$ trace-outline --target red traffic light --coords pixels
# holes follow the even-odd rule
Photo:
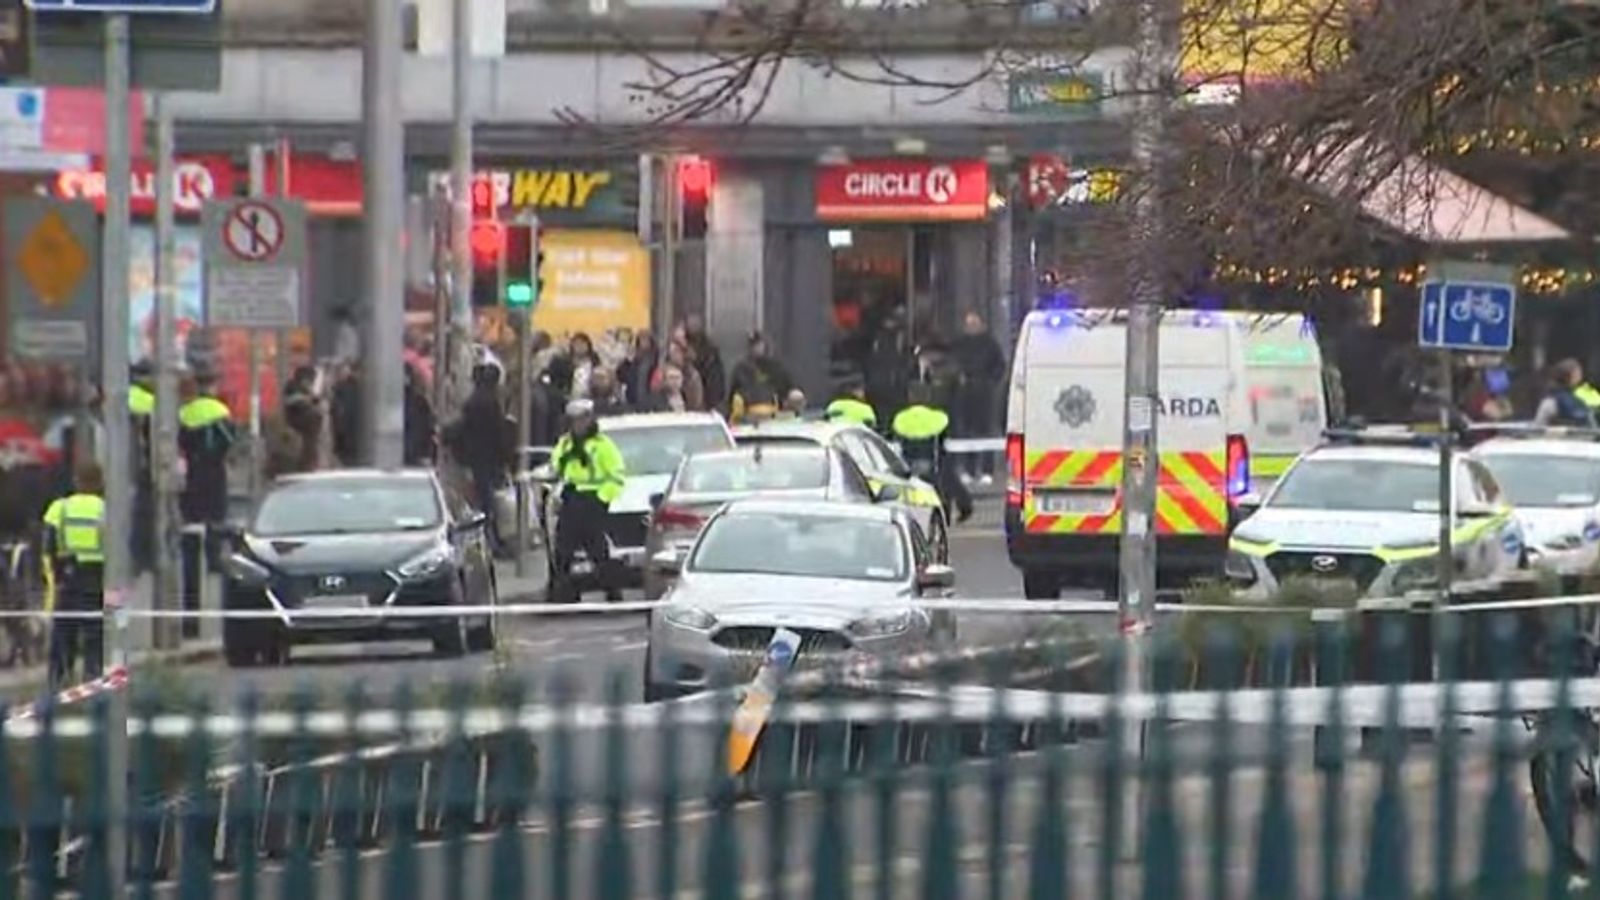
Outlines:
[[[681,189],[685,194],[696,195],[706,195],[712,186],[713,175],[710,161],[698,156],[687,156],[679,159],[677,166],[678,181]]]
[[[470,194],[472,214],[475,219],[493,218],[495,210],[494,197],[494,186],[489,178],[481,176],[473,179]]]
[[[469,243],[472,255],[475,261],[481,264],[488,264],[497,260],[504,243],[503,230],[499,223],[491,221],[478,221],[473,223],[469,236]]]

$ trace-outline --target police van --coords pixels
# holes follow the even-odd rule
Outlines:
[[[1300,454],[1319,445],[1329,422],[1328,394],[1321,352],[1313,324],[1301,314],[1270,314],[1233,312],[1223,313],[1243,332],[1244,372],[1248,419],[1244,430],[1250,451],[1251,490],[1264,496]]]
[[[1126,314],[1119,309],[1036,310],[1023,321],[1013,359],[1007,410],[1005,530],[1010,561],[1022,572],[1026,597],[1053,598],[1067,585],[1116,590],[1123,511],[1120,493],[1125,396]],[[1158,427],[1158,458],[1142,462],[1157,469],[1155,520],[1144,524],[1157,535],[1158,576],[1165,582],[1221,571],[1232,514],[1230,500],[1249,491],[1249,400],[1245,370],[1245,333],[1228,314],[1204,311],[1165,311],[1160,323],[1159,399],[1146,414]]]

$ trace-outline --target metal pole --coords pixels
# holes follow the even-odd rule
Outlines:
[[[669,154],[660,156],[663,215],[662,242],[662,291],[665,314],[663,324],[668,325],[679,317],[677,302],[677,255],[681,224],[676,157]],[[720,404],[723,398],[708,398],[707,402],[713,406]]]
[[[367,305],[362,353],[364,398],[363,441],[367,462],[382,467],[398,467],[403,461],[403,280],[404,132],[401,119],[399,91],[402,56],[401,4],[388,0],[367,0],[364,64],[364,180],[365,202],[364,264]]]
[[[105,20],[105,145],[106,204],[103,261],[101,355],[104,424],[106,435],[106,516],[102,527],[110,539],[104,541],[104,660],[107,670],[127,664],[125,605],[131,568],[127,538],[131,521],[130,419],[128,402],[128,320],[130,196],[131,189],[129,20],[125,14],[109,14]],[[107,694],[107,762],[109,775],[105,788],[109,896],[120,898],[125,895],[128,746],[127,724],[128,706],[127,691],[121,690]]]
[[[1132,125],[1132,158],[1142,183],[1135,200],[1132,226],[1131,299],[1126,328],[1126,349],[1120,568],[1119,619],[1125,639],[1123,687],[1132,693],[1147,689],[1150,675],[1146,645],[1154,622],[1153,609],[1156,587],[1156,544],[1153,531],[1158,463],[1159,325],[1165,285],[1162,252],[1162,175],[1168,87],[1176,62],[1163,0],[1138,0],[1137,108]],[[1123,817],[1126,853],[1138,854],[1141,780],[1135,778],[1132,801]],[[1142,720],[1128,723],[1124,747],[1142,758],[1147,728]]]
[[[447,402],[440,409],[441,418],[456,416],[468,392],[471,368],[473,264],[469,245],[472,214],[473,132],[471,44],[473,0],[454,0],[452,12],[452,42],[451,46],[453,115],[452,126],[450,198],[450,246],[452,269],[449,337],[446,356],[448,378],[443,396]]]
[[[176,251],[174,209],[174,124],[171,109],[162,93],[153,94],[157,133],[156,188],[156,309],[157,335],[153,362],[156,369],[156,408],[152,422],[150,456],[155,513],[154,608],[176,609],[181,587],[176,525],[178,476],[177,465],[177,368],[179,361],[176,340]],[[157,647],[170,648],[177,646],[179,631],[177,619],[157,621],[154,636]]]
[[[450,336],[451,302],[450,283],[453,260],[451,253],[451,202],[447,190],[434,188],[429,200],[432,246],[431,268],[433,279],[434,304],[432,357],[434,365],[432,392],[433,407],[442,418],[446,410],[452,387],[448,383],[450,367]]]
[[[262,421],[262,381],[261,377],[262,357],[261,334],[253,329],[249,334],[249,419],[250,443],[248,484],[250,497],[259,497],[263,481],[263,469],[265,460]],[[260,144],[251,144],[248,151],[249,189],[251,197],[263,197],[266,192],[266,169],[265,148]]]
[[[1450,350],[1439,350],[1439,370],[1441,381],[1439,392],[1439,419],[1441,432],[1439,447],[1439,515],[1438,592],[1435,598],[1431,625],[1433,669],[1435,677],[1439,676],[1440,629],[1442,622],[1442,609],[1449,601],[1453,577],[1453,546],[1452,535],[1456,513],[1452,455],[1453,435],[1451,418],[1454,401],[1452,355]]]
[[[279,329],[274,332],[274,368],[279,406],[281,411],[283,394],[290,370],[289,363],[289,343],[293,333],[293,329]],[[291,154],[291,144],[287,138],[279,138],[275,146],[274,159],[276,195],[287,200],[290,196]]]
[[[531,427],[529,422],[532,313],[531,308],[523,307],[517,311],[517,382],[515,394],[517,431],[515,463],[513,469],[517,519],[515,533],[517,543],[515,555],[515,573],[519,579],[528,577],[529,511],[528,482],[522,477],[524,452],[531,439]]]

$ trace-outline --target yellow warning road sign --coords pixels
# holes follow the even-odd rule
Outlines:
[[[67,304],[90,269],[91,260],[58,211],[52,210],[44,214],[19,248],[18,265],[24,277],[37,295],[42,305],[48,308],[58,308]]]

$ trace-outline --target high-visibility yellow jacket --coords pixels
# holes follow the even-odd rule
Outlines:
[[[570,433],[563,435],[554,447],[551,457],[561,481],[579,491],[595,493],[600,501],[608,505],[621,495],[626,481],[625,461],[617,445],[606,435],[597,432],[584,439],[581,447],[588,459],[587,465],[577,453],[577,447]]]

